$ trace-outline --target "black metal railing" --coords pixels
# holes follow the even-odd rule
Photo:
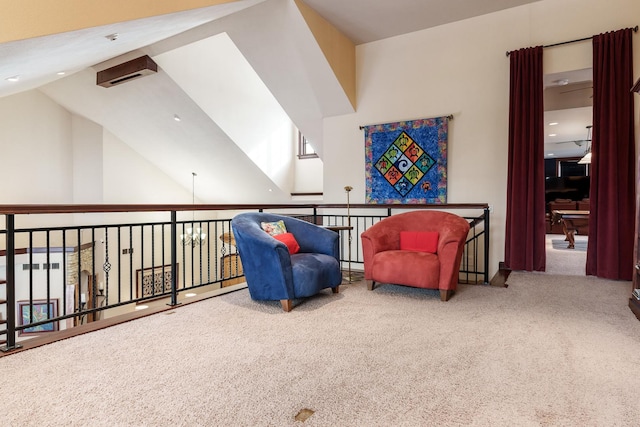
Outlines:
[[[363,263],[360,234],[376,222],[401,210],[427,209],[477,211],[477,216],[464,216],[470,221],[471,227],[460,270],[460,280],[464,283],[489,283],[489,208],[486,204],[462,205],[350,205],[296,205],[152,205],[16,206],[0,206],[0,213],[6,217],[6,227],[0,233],[0,260],[4,258],[5,280],[0,274],[0,350],[9,351],[19,348],[22,340],[61,329],[65,329],[130,312],[156,300],[174,307],[180,297],[196,291],[236,289],[245,287],[240,259],[236,250],[231,229],[231,218],[239,211],[258,210],[297,216],[320,225],[341,227],[341,262],[362,270]],[[55,216],[54,222],[78,222],[78,217],[64,217],[79,214],[100,214],[100,222],[78,225],[40,226]],[[124,213],[168,218],[163,220],[119,223],[116,218]],[[33,218],[46,213],[46,220],[37,221],[39,226],[16,226],[16,219]],[[184,211],[198,212],[198,219],[178,219],[178,214]]]
[[[355,205],[355,209],[377,210],[381,212],[374,215],[366,215],[355,213],[349,215],[341,214],[323,214],[321,209],[315,209],[313,215],[296,215],[301,218],[325,226],[349,227],[353,230],[340,230],[341,234],[346,235],[340,240],[342,261],[360,265],[364,264],[361,245],[360,234],[377,222],[400,211],[420,209],[443,209],[443,205],[422,205],[417,207],[409,205],[386,207],[382,207],[366,205]],[[462,216],[470,222],[470,232],[466,242],[460,269],[460,283],[489,284],[489,242],[488,233],[490,221],[490,212],[489,205],[447,205],[452,209],[475,209],[483,212],[476,216]],[[349,237],[359,237],[354,239]]]

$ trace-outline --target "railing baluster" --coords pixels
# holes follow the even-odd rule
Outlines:
[[[218,248],[219,244],[218,243],[218,239],[216,238],[214,246],[214,269],[215,273],[214,276],[217,280],[218,276],[219,278],[218,273],[220,270],[218,263],[218,255],[219,251]],[[218,230],[218,226],[219,222],[217,221],[215,222],[214,231],[215,235],[218,236],[220,235]],[[223,234],[224,232],[224,227],[223,229]]]
[[[193,287],[195,283],[194,260],[194,256],[195,246],[193,240],[192,240],[190,245],[191,249],[190,248],[191,254],[190,260],[191,264],[191,287]],[[194,234],[196,230],[195,224],[192,218],[191,227],[191,239],[193,239]]]
[[[211,282],[211,241],[212,235],[210,231],[211,223],[211,221],[207,221],[207,235],[209,236],[209,240],[207,248],[207,283]],[[214,240],[218,241],[217,240],[217,236],[214,236]]]
[[[50,303],[51,297],[51,282],[50,273],[51,269],[50,250],[50,230],[45,231],[46,247],[46,266],[47,264],[46,273],[46,295],[47,315],[47,319],[53,318],[52,307]],[[33,248],[31,248],[31,249],[33,253]]]
[[[484,272],[484,284],[489,284],[489,269],[490,241],[489,237],[490,223],[490,208],[485,206],[484,211]]]
[[[152,280],[152,295],[155,296],[156,292],[155,269],[155,249],[154,226],[152,223],[151,228],[151,268],[152,276],[151,274]],[[164,293],[164,284],[162,281],[161,287],[162,285],[162,290],[160,294]]]
[[[139,254],[140,260],[140,283],[136,283],[136,300],[140,299],[144,297],[144,272],[145,268],[144,259],[144,224],[140,226],[140,256]],[[139,288],[140,294],[137,293]],[[153,285],[152,287],[152,295],[153,293]],[[135,278],[138,279],[138,277]]]
[[[164,269],[166,264],[165,255],[165,224],[162,224],[161,229],[161,237],[162,235],[161,244],[161,264],[163,267],[163,276],[164,274]],[[163,291],[164,289],[164,280],[163,282]]]
[[[174,306],[178,304],[177,299],[177,265],[176,267],[177,259],[177,216],[176,211],[171,211],[171,274],[171,299],[169,306]]]
[[[33,293],[33,233],[31,230],[29,233],[29,275],[29,317],[29,323],[33,323],[33,298],[34,300]]]
[[[7,315],[6,324],[6,345],[0,348],[1,351],[5,352],[17,349],[23,346],[16,344],[16,305],[15,282],[15,216],[12,214],[6,214],[6,284],[6,311]]]
[[[187,276],[186,273],[186,252],[184,244],[184,240],[183,242],[181,238],[182,252],[182,269],[183,285],[186,289],[187,286],[186,281]],[[186,238],[185,229],[185,224],[183,221],[182,226],[182,236]],[[177,237],[176,240],[177,242]]]
[[[63,252],[62,261],[62,267],[63,275],[62,273],[63,281],[62,279],[63,289],[63,315],[67,315],[67,300],[66,301],[67,294],[66,290],[67,284],[67,261],[66,263],[67,258],[66,237],[66,230],[62,230],[62,254]]]
[[[112,266],[110,262],[109,251],[109,228],[105,227],[104,232],[104,238],[105,258],[103,266],[104,276],[104,283],[102,289],[100,293],[102,298],[101,306],[105,306],[108,304],[109,286],[109,281],[110,271]]]
[[[130,272],[129,289],[129,300],[134,300],[135,299],[133,291],[134,275],[133,266],[134,268],[133,259],[133,226],[130,226],[129,229],[129,268]]]
[[[87,316],[91,316],[89,321],[94,321],[96,318],[96,311],[95,311],[97,299],[96,298],[96,292],[97,286],[96,281],[97,277],[95,268],[96,258],[96,248],[95,227],[91,227],[91,276],[88,281],[91,283],[91,289],[87,291],[90,291],[91,295],[91,305],[90,309],[93,311]]]
[[[117,259],[116,257],[118,266],[117,269],[118,274],[117,275],[117,302],[120,303],[122,296],[122,271],[121,254],[122,250],[121,243],[121,233],[122,229],[119,225],[117,228],[118,231],[117,236],[117,253],[116,251]],[[107,291],[108,293],[108,288]]]
[[[82,290],[81,286],[82,282],[81,280],[82,262],[81,251],[82,253],[82,247],[81,228],[77,228],[77,262],[78,268],[76,274],[76,291],[75,293],[78,297],[77,304],[77,310],[79,314],[76,322],[80,325],[83,314],[82,313],[84,307],[82,305]]]

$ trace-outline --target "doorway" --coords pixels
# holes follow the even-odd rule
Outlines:
[[[589,212],[590,163],[585,157],[591,148],[591,128],[593,117],[593,75],[592,68],[544,75],[544,120],[545,138],[544,142],[546,229],[546,272],[550,274],[579,275],[586,276],[586,254],[588,243],[588,225],[577,226],[573,233],[575,244],[571,249],[562,224],[552,212],[558,210],[563,211]]]

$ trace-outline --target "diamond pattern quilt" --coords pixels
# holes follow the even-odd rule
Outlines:
[[[373,204],[445,204],[447,196],[447,142],[449,117],[442,117],[375,125],[365,126],[365,148],[366,202]]]

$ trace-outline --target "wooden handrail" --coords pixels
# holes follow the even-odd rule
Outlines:
[[[349,204],[350,208],[365,208],[376,209],[374,208],[391,209],[465,209],[485,209],[490,207],[487,203],[463,203],[441,204],[353,204]],[[320,204],[312,206],[318,208],[346,208],[347,204]]]
[[[60,205],[30,204],[0,205],[0,214],[9,215],[14,214],[48,214],[71,213],[100,213],[170,211],[204,211],[227,210],[247,210],[301,208],[346,208],[347,204],[322,204],[293,203],[289,204],[159,204],[80,204]],[[373,209],[377,208],[388,209],[485,209],[490,206],[485,203],[455,203],[449,204],[426,205],[422,204],[350,204],[351,208]]]

